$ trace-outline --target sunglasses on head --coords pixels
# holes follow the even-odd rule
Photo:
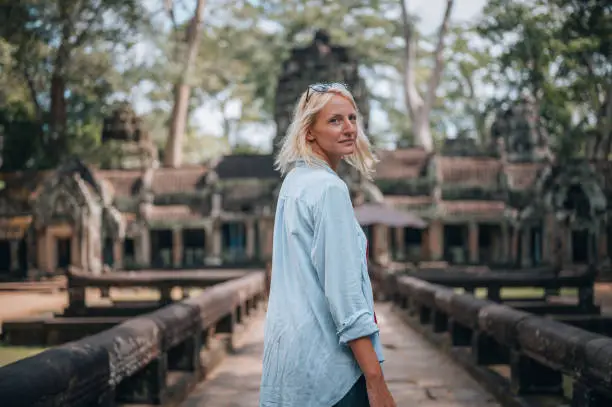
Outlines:
[[[307,91],[306,98],[306,102],[308,102],[311,95],[311,91],[321,93],[326,93],[331,89],[335,89],[348,90],[348,86],[342,83],[334,82],[332,83],[318,83],[309,85]]]

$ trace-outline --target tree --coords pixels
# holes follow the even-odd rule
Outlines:
[[[576,2],[568,0],[517,2],[506,0],[490,0],[483,13],[484,17],[479,26],[479,32],[489,41],[492,52],[499,60],[496,88],[506,89],[506,99],[514,100],[523,95],[528,95],[536,104],[540,119],[550,136],[550,141],[560,156],[581,154],[590,158],[607,157],[610,153],[609,145],[612,110],[607,109],[612,87],[610,65],[610,37],[612,30],[611,5],[604,1]],[[496,54],[492,49],[503,47],[501,52]]]
[[[414,132],[416,138],[426,151],[431,152],[434,148],[433,138],[431,132],[430,114],[436,99],[436,92],[439,86],[444,66],[443,52],[445,47],[445,38],[448,31],[454,0],[447,0],[442,22],[438,31],[437,42],[433,55],[434,65],[424,95],[419,92],[415,75],[417,39],[415,33],[414,22],[410,19],[408,11],[407,0],[400,0],[402,16],[404,41],[405,45],[404,60],[404,93],[405,101]]]
[[[16,123],[30,122],[30,136],[41,143],[31,146],[29,156],[25,156],[20,160],[22,164],[31,163],[32,159],[42,166],[54,165],[64,156],[70,152],[72,135],[78,137],[85,124],[93,118],[89,115],[92,109],[99,109],[113,89],[113,74],[117,72],[112,57],[118,49],[130,46],[130,40],[140,22],[145,20],[146,15],[137,0],[120,1],[116,0],[46,1],[33,0],[26,2],[17,2],[3,7],[0,13],[0,37],[10,48],[9,56],[4,58],[0,81],[12,84],[9,92],[18,95],[3,98],[4,117],[8,120],[15,112],[19,112],[19,118]],[[20,127],[11,125],[12,130],[6,132],[9,138],[18,137],[13,131]],[[9,151],[10,141],[6,147]],[[15,143],[23,142],[15,139]]]
[[[483,88],[490,80],[490,70],[494,60],[486,48],[479,46],[478,42],[479,36],[471,24],[464,23],[449,27],[446,49],[444,53],[446,68],[443,72],[439,88],[440,96],[432,107],[432,122],[440,122],[444,124],[448,134],[449,127],[454,127],[454,131],[458,134],[466,134],[478,140],[484,147],[488,142],[487,118],[490,114],[490,108],[487,103],[487,97],[483,95]]]
[[[612,66],[610,62],[612,58],[612,4],[608,1],[600,0],[580,2],[565,0],[554,0],[550,5],[551,13],[563,19],[558,38],[563,57],[559,71],[559,77],[570,82],[568,87],[572,101],[579,105],[588,106],[587,110],[580,113],[582,123],[592,125],[582,130],[591,134],[587,142],[586,153],[589,158],[605,159],[612,153]]]
[[[184,28],[179,26],[175,17],[173,0],[167,0],[167,9],[173,25],[173,35],[178,36],[184,31],[184,41],[177,41],[174,53],[175,60],[184,61],[173,90],[174,96],[174,101],[167,143],[164,155],[164,165],[170,167],[179,167],[182,162],[182,148],[184,135],[188,117],[189,102],[192,85],[191,79],[198,55],[202,29],[202,22],[204,14],[205,0],[196,0],[193,14]]]

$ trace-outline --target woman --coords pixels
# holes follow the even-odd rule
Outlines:
[[[294,116],[276,161],[277,167],[285,177],[277,203],[273,241],[272,275],[265,330],[263,369],[259,407],[396,407],[385,382],[381,367],[383,359],[378,327],[374,315],[372,289],[367,271],[365,236],[355,218],[347,186],[335,172],[343,159],[369,178],[374,161],[369,142],[363,130],[355,101],[349,91],[342,84],[318,84],[309,86],[300,98]]]

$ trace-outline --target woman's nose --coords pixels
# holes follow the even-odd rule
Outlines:
[[[356,130],[356,123],[355,123],[348,119],[345,119],[345,123],[344,130],[346,133],[354,133]]]

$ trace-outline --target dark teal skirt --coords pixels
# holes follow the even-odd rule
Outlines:
[[[354,385],[344,397],[336,404],[332,407],[370,407],[366,386],[365,377],[362,375],[357,381]]]

